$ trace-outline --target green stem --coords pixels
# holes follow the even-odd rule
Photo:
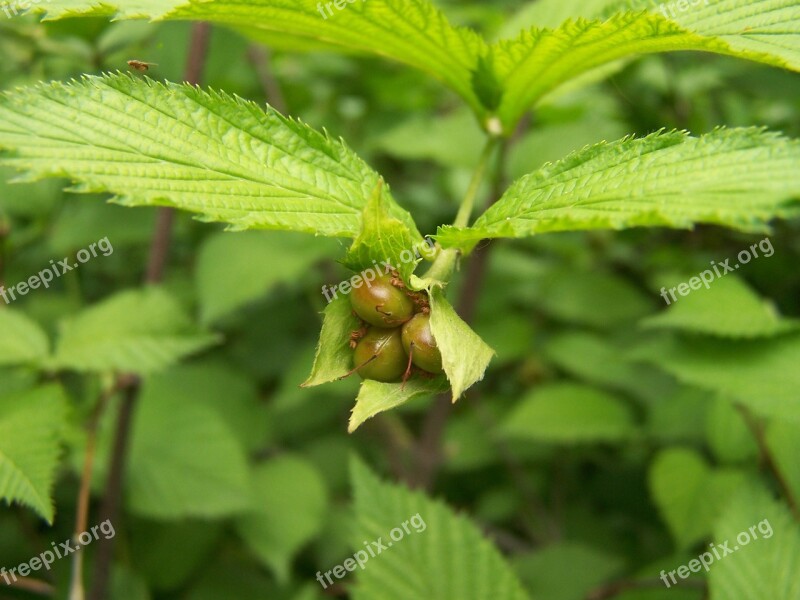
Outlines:
[[[490,137],[487,141],[473,175],[468,189],[460,205],[456,218],[452,224],[456,227],[468,227],[474,207],[475,201],[490,164],[490,159],[498,142],[498,138]],[[423,277],[441,280],[447,282],[450,278],[454,269],[459,251],[453,247],[442,251]]]

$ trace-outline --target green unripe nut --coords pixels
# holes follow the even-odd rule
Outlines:
[[[354,352],[354,366],[358,367],[357,372],[364,379],[370,379],[382,382],[398,382],[407,368],[408,357],[403,348],[400,329],[391,329],[371,328],[358,343]]]
[[[411,355],[412,363],[423,370],[437,374],[442,372],[442,357],[430,327],[430,314],[418,313],[402,327],[402,341],[405,351]]]
[[[371,281],[367,277],[362,277],[363,281],[359,287],[353,289],[350,296],[351,304],[354,311],[362,320],[376,327],[388,328],[399,327],[413,316],[414,304],[405,292],[392,284],[392,276],[387,274],[379,276]]]

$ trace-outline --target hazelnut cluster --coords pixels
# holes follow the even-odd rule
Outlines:
[[[406,381],[415,367],[424,375],[442,373],[442,358],[430,328],[430,310],[427,293],[409,291],[395,271],[380,276],[370,283],[353,289],[350,298],[353,311],[362,321],[362,328],[351,333],[350,345],[354,350],[354,369],[362,378],[385,382]]]

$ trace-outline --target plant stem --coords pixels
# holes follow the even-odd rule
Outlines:
[[[800,509],[790,486],[777,463],[770,449],[766,439],[764,424],[744,405],[738,404],[736,407],[742,415],[747,425],[757,444],[762,465],[772,473],[782,492],[795,520],[800,522]]]
[[[468,226],[474,207],[475,201],[490,164],[490,159],[499,140],[492,136],[487,141],[473,175],[468,189],[461,203],[456,217],[453,223],[454,227],[464,227]],[[425,274],[424,278],[436,279],[441,281],[448,282],[454,270],[459,251],[453,247],[442,251]]]
[[[77,540],[79,535],[88,530],[88,519],[91,494],[91,483],[95,454],[98,426],[109,400],[118,390],[116,382],[112,387],[102,392],[88,424],[87,439],[83,469],[79,491],[73,539]],[[83,581],[83,567],[84,549],[80,548],[75,554],[72,567],[72,577],[69,594],[69,600],[84,600],[85,596]]]

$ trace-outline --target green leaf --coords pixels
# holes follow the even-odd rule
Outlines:
[[[387,131],[379,135],[373,142],[375,148],[396,158],[408,161],[430,161],[448,167],[461,167],[472,170],[478,163],[486,136],[468,109],[462,107],[444,115],[415,114],[400,122]]]
[[[745,463],[757,458],[759,453],[758,447],[748,426],[742,414],[729,400],[722,398],[712,400],[705,416],[705,431],[708,444],[718,461],[729,463]]]
[[[10,309],[0,308],[0,365],[40,364],[49,354],[49,340],[38,324],[33,321],[20,312]]]
[[[737,129],[719,129],[698,138],[676,131],[655,133],[639,139],[627,138],[611,143],[601,143],[577,152],[516,181],[497,203],[476,220],[473,227],[464,229],[444,227],[436,238],[444,245],[471,248],[482,238],[521,237],[545,232],[605,228],[620,229],[638,226],[663,226],[689,229],[696,223],[710,223],[748,231],[764,231],[769,219],[800,214],[796,204],[789,205],[789,201],[800,193],[800,142],[754,128]]]
[[[362,384],[349,423],[348,432],[352,433],[367,420],[382,412],[386,411],[401,405],[417,397],[431,395],[446,391],[448,387],[441,377],[433,380],[411,379],[404,384],[398,383],[383,383],[371,380],[365,380]]]
[[[687,549],[694,544],[707,538],[711,533],[713,521],[727,501],[728,497],[747,481],[743,473],[733,469],[711,469],[701,456],[692,450],[675,447],[660,452],[652,463],[649,474],[649,479],[651,494],[670,530],[679,550]]]
[[[0,497],[8,503],[16,502],[30,507],[51,525],[54,518],[54,506],[51,493],[59,461],[61,433],[66,416],[66,399],[58,386],[46,386],[23,393],[0,396]]]
[[[199,251],[196,270],[196,285],[200,306],[201,319],[203,323],[212,323],[265,295],[273,288],[282,283],[289,284],[298,279],[316,262],[331,253],[335,248],[328,241],[319,239],[310,240],[305,236],[287,233],[242,232],[237,234],[222,233],[209,237],[203,244]]]
[[[589,386],[573,383],[556,383],[540,387],[523,397],[501,424],[501,431],[510,438],[553,443],[569,443],[616,442],[630,438],[636,430],[630,408],[618,397]]]
[[[747,341],[743,340],[719,340],[699,337],[677,336],[659,339],[631,350],[628,356],[657,365],[684,383],[715,392],[747,406],[759,415],[780,418],[800,423],[800,370],[796,369],[800,361],[800,335],[790,334],[773,339]]]
[[[441,288],[435,287],[430,292],[430,304],[431,310],[430,327],[442,356],[443,369],[451,386],[453,402],[457,401],[468,388],[482,379],[495,351],[490,347],[461,319],[445,297]]]
[[[358,571],[354,600],[418,600],[424,598],[471,600],[523,600],[528,598],[514,574],[495,547],[486,540],[475,525],[464,516],[458,515],[443,503],[429,499],[424,494],[382,482],[358,460],[352,460],[351,469],[358,525],[352,536],[353,546],[367,557],[364,569]],[[380,554],[370,557],[365,549],[365,541],[377,541],[379,537],[384,544],[391,542]],[[393,529],[398,539],[397,527],[403,535],[401,539],[394,541],[390,539]]]
[[[268,407],[260,400],[255,383],[243,372],[230,366],[219,360],[203,360],[175,366],[166,371],[150,377],[147,384],[150,393],[161,396],[168,396],[188,404],[191,403],[206,407],[214,411],[221,422],[225,423],[236,438],[248,451],[256,451],[262,448],[269,432],[269,423]]]
[[[717,0],[684,12],[674,21],[654,12],[617,12],[604,21],[579,19],[567,21],[555,29],[532,28],[512,40],[502,40],[491,47],[487,60],[505,92],[498,113],[506,131],[511,131],[524,112],[546,95],[566,83],[588,73],[643,54],[690,50],[697,50],[738,57],[800,71],[800,14],[795,6],[781,0]],[[640,0],[631,4],[621,4],[616,10],[650,8],[655,2]]]
[[[173,395],[169,386],[147,383],[144,387],[136,409],[132,431],[129,465],[126,471],[127,502],[131,510],[138,515],[163,520],[197,517],[204,518],[217,518],[239,513],[249,507],[249,473],[244,449],[218,412],[192,399]]]
[[[412,66],[437,78],[459,94],[480,115],[482,108],[472,88],[471,75],[479,56],[486,51],[486,44],[479,35],[469,29],[453,27],[442,13],[428,0],[371,0],[346,4],[343,10],[333,9],[333,14],[325,18],[319,11],[317,0],[250,0],[244,5],[234,0],[217,0],[213,3],[195,0],[171,13],[168,17],[215,22],[242,28],[257,38],[263,35],[268,42],[272,34],[310,42],[316,46],[320,44],[347,51],[381,56]]]
[[[149,373],[166,368],[184,357],[199,351],[215,343],[215,336],[198,331],[174,299],[161,288],[148,288],[119,293],[63,322],[52,367],[82,371],[114,371],[140,373]]]
[[[347,52],[380,56],[420,69],[443,82],[463,97],[476,113],[481,114],[482,108],[471,86],[471,75],[479,56],[486,51],[486,44],[479,35],[469,29],[453,27],[442,13],[427,0],[370,0],[366,2],[347,2],[342,10],[335,9],[332,3],[315,0],[249,0],[245,3],[235,0],[166,0],[136,0],[132,3],[119,0],[105,0],[101,5],[89,0],[49,0],[35,9],[51,18],[80,14],[89,15],[113,15],[117,18],[146,17],[153,19],[176,19],[219,23],[235,28],[256,39],[301,50],[333,49]],[[323,8],[330,5],[333,15]]]
[[[369,268],[383,273],[383,263],[388,262],[397,269],[404,280],[408,279],[418,263],[417,252],[424,252],[432,253],[418,232],[411,230],[406,224],[390,215],[382,194],[383,181],[381,181],[373,192],[363,212],[361,230],[349,250],[343,263],[357,273]]]
[[[761,299],[752,289],[740,279],[734,276],[726,276],[717,280],[712,270],[707,270],[702,275],[707,279],[715,279],[705,290],[700,287],[701,278],[696,276],[686,281],[697,285],[696,293],[690,293],[686,296],[676,295],[677,301],[672,301],[667,289],[667,297],[670,301],[669,309],[658,314],[645,319],[640,323],[646,328],[671,329],[715,335],[720,337],[743,338],[769,337],[797,329],[800,325],[800,321],[782,318],[772,303]]]
[[[800,595],[800,579],[797,575],[800,571],[800,528],[785,505],[773,499],[770,494],[759,486],[749,486],[731,499],[729,504],[720,516],[714,527],[714,538],[718,545],[729,541],[728,549],[734,552],[710,567],[709,585],[712,598],[723,598],[727,600],[796,600]],[[724,554],[724,549],[719,549],[718,554]]]
[[[351,332],[360,328],[359,321],[353,314],[349,298],[343,294],[334,298],[325,308],[322,328],[312,371],[308,379],[303,383],[301,387],[312,387],[337,380],[348,374],[353,369],[353,351],[349,344]]]
[[[540,284],[541,296],[537,302],[545,312],[565,321],[600,328],[611,329],[652,312],[652,301],[630,282],[619,276],[594,270],[562,269],[548,275]]]
[[[186,85],[163,84],[123,75],[109,75],[102,77],[84,77],[80,82],[46,84],[9,92],[0,99],[0,147],[10,151],[2,162],[24,172],[33,179],[49,176],[67,177],[77,183],[76,192],[114,192],[116,201],[127,206],[166,205],[197,213],[205,220],[226,222],[238,229],[285,229],[331,236],[355,237],[360,228],[361,212],[380,177],[340,141],[336,141],[274,111],[231,96]],[[414,230],[413,219],[390,198],[385,187],[387,210]]]
[[[41,0],[32,4],[30,11],[37,13],[44,13],[46,19],[56,19],[80,16],[112,16],[116,19],[127,18],[146,18],[157,19],[176,7],[186,3],[186,0],[126,0],[98,2],[94,0]]]
[[[253,501],[251,510],[236,521],[237,532],[262,561],[272,569],[279,581],[284,583],[288,580],[291,560],[300,548],[310,540],[322,529],[328,505],[328,495],[322,477],[315,467],[303,459],[289,456],[282,456],[257,467],[253,475]]]
[[[219,546],[225,527],[224,522],[217,521],[211,522],[194,519],[175,522],[153,521],[138,519],[129,529],[130,542],[128,546],[130,554],[130,563],[136,566],[136,571],[143,576],[154,591],[163,592],[173,592],[195,582],[195,574],[205,567],[205,562]]]
[[[636,11],[650,9],[657,15],[666,17],[689,31],[724,42],[729,48],[720,52],[796,71],[800,68],[800,12],[796,3],[783,0],[705,0],[701,2],[692,1],[687,9],[678,4],[671,6],[669,2],[661,3],[654,0],[622,0],[606,9],[607,13],[623,9]],[[716,51],[710,43],[708,49]]]
[[[636,365],[624,358],[620,347],[611,340],[608,335],[602,336],[582,331],[564,331],[550,337],[544,350],[547,357],[561,369],[576,377],[596,385],[626,392],[645,398],[652,398],[654,390],[652,384],[653,374],[645,371],[640,364]]]
[[[548,545],[534,552],[517,557],[514,562],[515,569],[533,597],[550,600],[582,600],[589,597],[590,592],[623,570],[624,563],[620,558],[609,553],[607,549],[595,548],[578,542],[568,541],[561,541]]]
[[[800,463],[797,459],[800,454],[800,424],[783,422],[776,420],[767,425],[765,440],[771,455],[795,502],[800,501]]]

